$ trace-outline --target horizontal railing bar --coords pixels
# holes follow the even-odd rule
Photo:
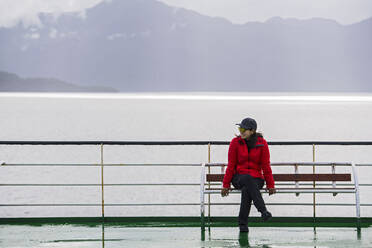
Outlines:
[[[351,163],[340,163],[334,162],[336,163],[328,162],[292,162],[288,163],[282,162],[284,163],[271,163],[272,166],[292,166],[296,165],[301,166],[315,166],[313,165],[320,166],[351,166]]]
[[[344,163],[320,162],[297,162],[279,163],[274,162],[269,165],[274,166],[296,166],[294,165],[303,166],[334,166],[351,166],[351,163]],[[216,167],[221,167],[222,165],[226,166],[228,164],[226,163],[206,163],[205,166]]]
[[[196,205],[200,205],[200,203],[152,203],[140,204],[142,203],[137,204],[133,203],[134,204],[106,204],[105,202],[105,206],[179,206]],[[0,204],[0,207],[5,206],[30,206],[97,206],[101,207],[103,205],[101,204]]]
[[[307,190],[303,189],[295,189],[297,188],[289,189],[283,189],[277,188],[276,194],[277,193],[283,194],[294,193],[309,194],[316,193],[320,194],[327,193],[355,193],[355,188],[343,189],[339,189],[335,188],[334,190],[317,188],[318,189],[311,189]],[[213,189],[205,189],[205,193],[208,194],[220,194],[221,190]],[[232,193],[240,193],[240,190],[234,190],[229,192]],[[262,193],[269,193],[264,190],[259,191]]]
[[[340,166],[351,166],[351,163],[339,163],[319,162],[292,162],[288,163],[271,163],[271,166],[292,166],[296,165],[303,166],[314,166],[312,165],[321,166],[333,166],[331,165]],[[37,163],[33,164],[29,163],[22,164],[16,163],[3,163],[5,164],[1,164],[1,166],[103,166],[100,164],[94,164],[96,163],[88,164],[75,164],[77,163],[71,164],[41,164]],[[196,167],[201,165],[200,163],[184,164],[173,164],[175,163],[167,164],[163,163],[155,164],[123,164],[117,163],[119,164],[104,164],[104,166],[196,166]],[[221,163],[207,163],[206,166],[217,167],[221,167]],[[357,166],[372,166],[372,164],[354,164]]]
[[[275,183],[276,186],[281,185],[294,186],[297,184],[293,183],[289,183],[275,182]],[[355,186],[355,184],[353,183],[336,183],[337,186]],[[317,183],[314,185],[323,186],[323,185],[326,186],[333,185],[333,183]],[[311,185],[312,187],[313,183],[312,182],[310,183],[303,182],[299,182],[299,185]],[[212,182],[210,185],[221,185],[221,183]],[[372,186],[372,184],[359,184],[359,186],[363,185],[368,186]]]
[[[105,206],[185,206],[189,205],[196,206],[200,206],[200,203],[149,203],[143,204],[139,203],[127,204],[106,204],[105,202]],[[101,206],[101,204],[0,204],[0,207],[9,206],[18,207],[39,206],[43,207],[44,206]],[[309,206],[313,206],[313,203],[266,203],[266,205],[277,205],[279,206],[284,205]],[[317,203],[316,206],[355,206],[355,204],[347,203]],[[240,205],[240,203],[210,203],[210,205]],[[360,204],[360,206],[372,206],[372,204]],[[205,203],[206,206],[209,203]]]
[[[285,183],[275,182],[275,185],[278,186],[296,186],[296,184],[294,183]],[[355,184],[351,183],[336,183],[337,186],[355,186]],[[319,186],[327,186],[334,185],[331,183],[317,183],[314,185]],[[300,183],[297,185],[309,185],[313,186],[313,183]],[[212,183],[209,185],[213,186],[217,186],[222,184],[220,183]],[[359,184],[359,186],[364,186],[362,185],[368,186],[372,186],[372,184]]]
[[[296,186],[296,184],[294,183],[283,183],[275,182],[275,185],[281,185]],[[337,186],[356,186],[352,183],[336,183]],[[332,183],[315,183],[316,186],[328,186],[333,185]],[[311,183],[300,183],[297,185],[311,185],[311,186],[315,184]],[[215,184],[218,185],[222,185],[220,184]],[[360,183],[359,185],[361,185]]]
[[[276,205],[280,206],[284,205],[284,206],[288,205],[297,206],[313,206],[313,203],[265,203],[265,205],[271,205],[275,206]],[[316,206],[355,206],[355,204],[351,203],[344,203],[340,204],[336,203],[317,203]],[[240,205],[240,203],[212,203],[209,205]],[[372,206],[372,204],[360,204],[360,206]],[[205,205],[208,205],[208,203],[205,203]]]
[[[107,145],[208,145],[209,143],[217,145],[225,145],[230,143],[226,141],[211,141],[213,142],[207,141],[0,141],[0,145],[102,145],[100,144]]]
[[[115,184],[104,184],[104,186],[200,186],[200,183],[123,183],[119,183]],[[103,184],[0,184],[0,186],[100,186]],[[292,183],[276,183],[276,186],[296,186],[296,184]],[[317,183],[314,185],[319,186],[330,186],[334,184],[330,183]],[[354,186],[354,184],[349,183],[347,184],[337,183],[337,186]],[[214,186],[219,186],[222,184],[220,183],[212,183],[209,185]],[[298,185],[313,185],[313,183],[301,183]],[[372,186],[372,184],[359,184],[359,186]]]
[[[154,164],[135,164],[131,163],[133,164],[102,164],[105,166],[193,166],[200,167],[201,165],[201,163],[187,164],[173,164],[175,163],[168,164],[164,163]]]
[[[19,164],[5,163],[0,166],[76,166],[74,167],[83,166],[88,166],[92,167],[93,166],[97,166],[101,167],[103,165],[99,164],[32,164],[28,163],[24,164]],[[201,165],[200,163],[196,164],[170,164],[160,163],[158,164],[102,164],[105,166],[126,166],[124,167],[131,166],[176,166],[191,166],[200,167]]]
[[[198,183],[139,183],[125,184],[121,184],[117,183],[119,184],[104,184],[104,186],[200,186],[200,184]],[[0,184],[0,186],[102,186],[102,184]],[[295,186],[295,184],[291,183],[276,183],[277,186],[281,185],[284,186]],[[337,184],[337,186],[354,186],[354,184]],[[328,184],[314,184],[317,186],[328,186],[333,185],[330,183]],[[219,186],[222,184],[218,183],[211,183],[211,186]],[[359,186],[372,186],[372,184],[359,184]],[[298,185],[313,185],[312,183],[304,184],[306,183]]]
[[[200,188],[200,184],[198,183],[153,183],[141,184],[137,183],[139,184],[104,184],[104,186],[199,186]],[[102,186],[102,184],[0,184],[0,186]]]
[[[103,206],[100,204],[0,204],[0,207],[8,206],[17,207],[22,206],[26,207],[33,206]]]
[[[33,164],[27,163],[23,164],[19,164],[6,163],[1,165],[2,166],[76,166],[74,167],[81,166],[90,166],[88,167],[97,166],[102,166],[99,164]]]
[[[231,141],[0,141],[0,145],[102,145],[100,144],[107,145],[206,145],[210,144],[213,145],[229,145]],[[372,145],[372,141],[271,141],[266,143],[270,145],[333,145]]]

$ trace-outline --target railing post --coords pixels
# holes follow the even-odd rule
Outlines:
[[[316,221],[316,193],[313,193],[313,219],[314,229],[314,233],[316,233],[315,223]],[[315,144],[313,144],[313,150],[312,148],[313,154],[313,163],[315,163]],[[315,164],[313,164],[313,174],[315,174]],[[314,190],[316,186],[315,184],[315,181],[313,181],[313,186]]]
[[[200,194],[200,205],[201,223],[201,228],[202,232],[205,231],[205,205],[204,203],[205,199],[204,195],[205,185],[205,165],[203,162],[201,165],[201,169]]]
[[[101,156],[101,190],[102,196],[101,194],[102,202],[102,206],[101,204],[102,212],[102,220],[104,223],[104,171],[103,154],[103,144],[102,142],[100,146]]]
[[[208,228],[210,228],[211,222],[210,220],[211,216],[210,212],[211,212],[210,202],[211,198],[211,194],[208,194]],[[211,172],[210,166],[209,164],[211,161],[211,145],[212,144],[208,143],[208,174],[212,173]],[[210,186],[210,182],[208,182],[208,189],[210,189],[211,185]]]

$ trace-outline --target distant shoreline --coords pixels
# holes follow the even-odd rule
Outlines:
[[[125,93],[121,92],[113,93],[102,92],[104,93],[66,92],[57,92],[53,93],[47,92],[0,92],[0,98],[5,97],[57,98],[70,98],[93,99],[126,99],[169,100],[219,100],[238,101],[242,100],[263,101],[317,101],[336,102],[340,101],[345,102],[372,102],[372,93],[337,93],[321,92],[317,93],[295,92],[274,92],[270,93],[262,92],[137,92]]]

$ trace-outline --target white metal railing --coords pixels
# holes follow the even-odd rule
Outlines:
[[[178,206],[182,205],[187,206],[195,206],[200,205],[203,201],[205,206],[208,206],[208,217],[210,217],[210,206],[217,205],[237,205],[240,203],[212,203],[208,193],[208,199],[195,203],[190,202],[182,203],[177,202],[171,203],[151,203],[147,202],[139,203],[125,203],[127,204],[114,203],[108,204],[104,202],[104,188],[108,186],[112,187],[127,186],[131,187],[142,186],[157,186],[198,187],[202,187],[201,183],[165,183],[161,182],[157,183],[126,183],[110,184],[104,183],[103,179],[104,167],[118,166],[119,167],[152,166],[158,166],[201,167],[200,163],[185,163],[179,164],[175,163],[165,164],[146,164],[142,163],[134,164],[128,164],[120,163],[116,164],[110,163],[104,163],[103,158],[103,152],[104,146],[117,145],[133,146],[134,145],[164,145],[166,146],[181,145],[185,146],[190,145],[208,145],[208,164],[211,160],[211,145],[228,145],[230,142],[222,141],[176,141],[178,142],[168,141],[163,142],[155,141],[146,142],[138,141],[0,141],[0,147],[4,145],[91,145],[100,145],[101,158],[99,163],[83,164],[70,163],[70,164],[47,163],[43,164],[19,163],[8,163],[5,161],[0,161],[0,167],[13,166],[69,166],[74,167],[78,166],[93,167],[91,166],[101,167],[101,183],[97,184],[83,184],[79,183],[71,184],[39,184],[41,183],[15,184],[10,183],[4,184],[0,184],[0,186],[25,186],[29,187],[36,186],[43,186],[47,187],[54,186],[72,186],[101,187],[102,195],[102,204],[6,204],[1,204],[0,207],[29,206],[94,206],[101,206],[102,210],[102,217],[104,217],[104,206]],[[328,166],[320,162],[315,162],[315,151],[316,145],[372,145],[372,142],[329,142],[321,141],[279,142],[268,142],[269,145],[282,145],[286,146],[299,145],[312,145],[313,157],[313,162],[306,163],[302,163],[302,166],[314,166],[315,163],[318,166]],[[269,203],[266,205],[273,205],[324,206],[354,206],[357,204],[347,203],[317,203],[315,200],[315,193],[348,193],[341,190],[337,192],[324,190],[322,191],[312,192],[314,195],[313,203]],[[372,164],[356,164],[352,167],[354,178],[354,186],[358,192],[353,192],[359,194],[359,187],[370,187],[372,184],[364,183],[359,183],[355,168],[361,166],[367,167],[372,166]],[[321,186],[324,185],[334,185],[334,183],[296,183],[297,187],[305,185]],[[360,206],[372,206],[371,203],[358,204]],[[338,186],[349,186],[349,184],[345,184],[337,183]],[[276,166],[285,166],[280,163],[272,163]],[[296,193],[306,193],[300,190],[291,192]],[[294,185],[287,183],[280,183],[279,185]],[[355,201],[360,202],[359,196]],[[360,215],[360,211],[358,211],[357,216]],[[210,185],[214,185],[212,182]]]

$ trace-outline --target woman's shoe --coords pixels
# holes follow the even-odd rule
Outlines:
[[[262,212],[261,219],[262,217],[263,221],[268,221],[272,216],[272,214],[268,211],[264,211],[266,212]]]

